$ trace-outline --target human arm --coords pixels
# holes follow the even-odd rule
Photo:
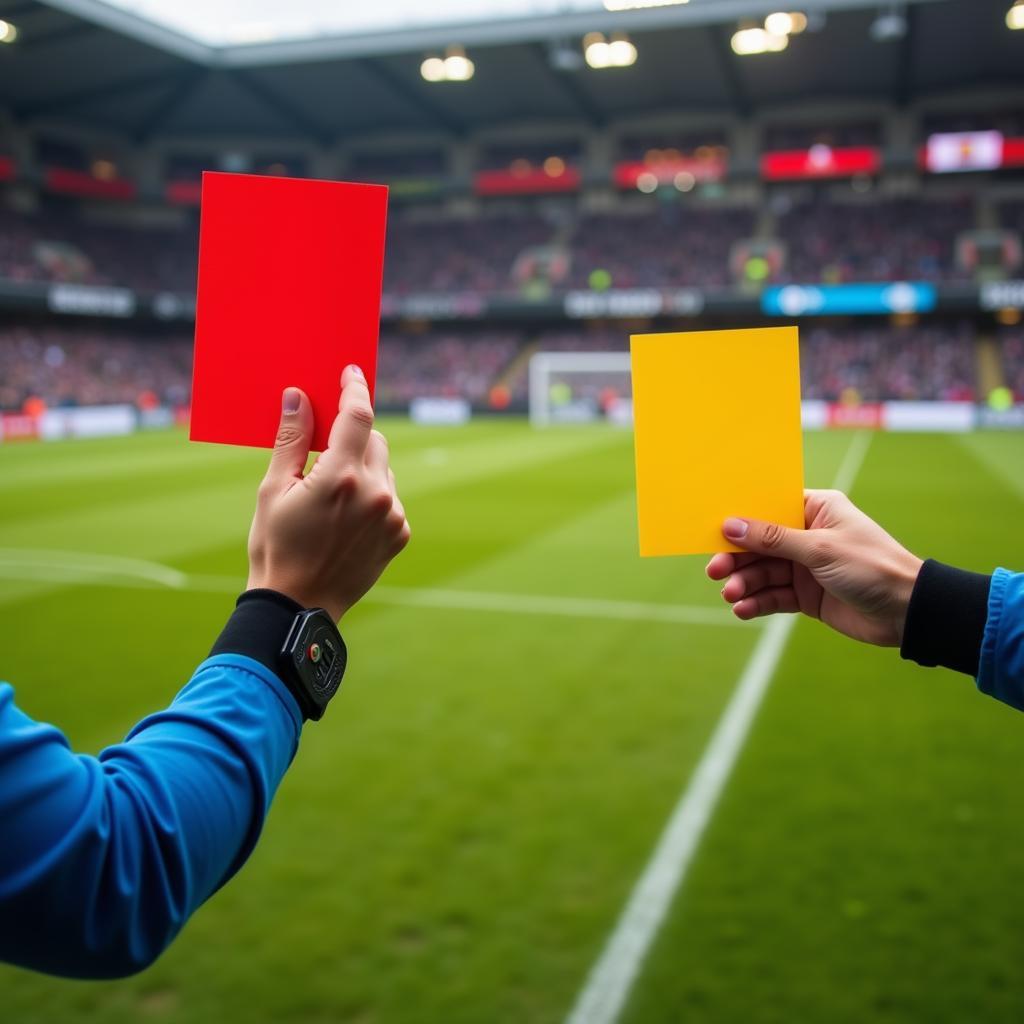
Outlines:
[[[746,620],[781,612],[802,612],[855,639],[883,646],[899,646],[903,657],[928,667],[941,666],[975,676],[980,690],[1024,711],[1024,577],[999,568],[991,577],[916,557],[837,491],[807,491],[805,499],[805,531],[747,519],[726,520],[723,536],[745,551],[715,555],[706,567],[711,579],[726,581],[721,593],[739,618]]]
[[[276,672],[276,654],[296,613],[309,606],[325,607],[337,619],[363,595],[409,538],[409,531],[387,462],[387,444],[372,429],[372,411],[362,375],[348,369],[330,445],[308,477],[303,476],[313,424],[308,398],[291,388],[284,396],[281,426],[250,534],[250,584],[212,651],[168,708],[141,721],[123,742],[94,757],[74,754],[59,729],[36,722],[15,706],[12,688],[0,684],[0,960],[56,974],[90,978],[123,976],[147,967],[169,944],[193,911],[238,870],[255,845],[277,786],[295,753],[303,721],[297,703]],[[316,473],[316,486],[303,484]]]

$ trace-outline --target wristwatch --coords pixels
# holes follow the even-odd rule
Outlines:
[[[319,607],[297,613],[279,656],[279,674],[296,699],[306,718],[319,720],[341,684],[347,663],[347,649],[334,621],[326,611]]]

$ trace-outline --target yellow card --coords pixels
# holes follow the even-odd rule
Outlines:
[[[631,352],[640,556],[682,555],[735,550],[721,535],[722,523],[729,515],[760,519],[803,528],[803,476],[798,331],[796,327],[636,335],[631,338]]]

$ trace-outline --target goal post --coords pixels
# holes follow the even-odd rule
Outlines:
[[[616,422],[624,422],[625,417],[631,420],[631,366],[629,352],[542,352],[534,353],[529,362],[528,408],[531,425],[542,427],[557,423],[596,421],[605,417]]]

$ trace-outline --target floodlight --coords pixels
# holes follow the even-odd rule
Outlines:
[[[759,26],[739,29],[733,36],[731,42],[733,51],[738,55],[755,55],[770,52],[779,52],[788,46],[789,39],[787,35],[776,35]]]
[[[422,63],[420,69],[422,78],[429,82],[439,82],[445,80],[446,76],[445,62],[442,58],[435,56],[427,57]]]
[[[615,67],[627,67],[635,63],[637,58],[637,47],[623,34],[614,35],[608,45],[608,54],[611,65]]]
[[[1024,29],[1024,0],[1015,0],[1015,2],[1007,12],[1006,17],[1006,23],[1008,28],[1012,30],[1019,30]]]

